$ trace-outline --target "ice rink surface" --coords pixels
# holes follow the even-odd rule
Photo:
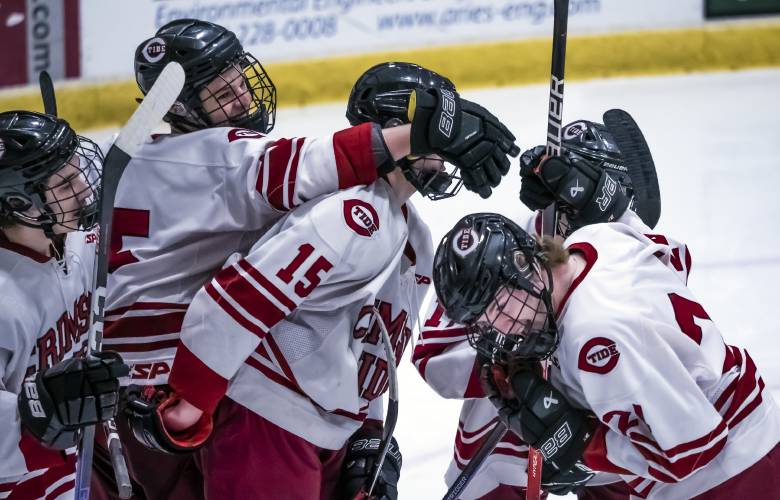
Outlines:
[[[583,118],[601,122],[602,112],[617,106],[632,114],[647,138],[657,166],[663,202],[662,216],[656,230],[687,243],[694,259],[689,286],[723,333],[728,343],[747,347],[776,398],[780,398],[780,328],[773,314],[780,309],[775,290],[780,280],[780,98],[780,69],[770,69],[680,76],[599,80],[566,84],[563,123]],[[436,499],[445,493],[443,475],[450,461],[461,402],[441,399],[423,381],[409,361],[410,345],[399,368],[400,418],[395,432],[405,460],[399,486],[401,499]],[[545,142],[548,89],[544,85],[462,92],[464,96],[478,102],[497,114],[518,137],[518,144],[524,149]],[[429,224],[436,242],[464,214],[477,211],[497,211],[511,217],[527,210],[518,202],[519,178],[516,160],[512,171],[488,201],[466,192],[453,199],[434,202],[416,196],[413,201]],[[343,104],[280,109],[273,135],[280,137],[321,135],[347,126]]]

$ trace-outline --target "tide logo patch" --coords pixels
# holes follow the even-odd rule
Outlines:
[[[465,256],[475,249],[477,245],[478,239],[476,232],[470,228],[462,228],[456,238],[453,239],[453,251],[462,257]]]
[[[142,49],[142,53],[144,57],[148,62],[153,63],[160,61],[165,56],[166,50],[166,45],[163,39],[155,37],[155,38],[150,39]]]
[[[580,121],[569,124],[563,131],[563,140],[571,140],[579,138],[587,129],[587,125],[583,122]]]
[[[254,130],[238,128],[233,128],[228,133],[228,141],[231,142],[238,140],[245,139],[259,139],[265,137],[265,134]]]
[[[605,374],[611,371],[617,365],[620,354],[613,340],[603,337],[595,337],[584,344],[580,351],[578,361],[578,366],[581,370],[593,373],[601,374]]]
[[[346,225],[359,236],[367,238],[372,238],[374,233],[378,231],[379,227],[379,217],[374,207],[367,202],[357,199],[348,199],[343,202],[343,212]]]

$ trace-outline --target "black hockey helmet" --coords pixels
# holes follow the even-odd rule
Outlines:
[[[408,116],[408,105],[411,92],[416,89],[440,88],[455,91],[455,85],[444,76],[413,63],[399,62],[387,62],[373,66],[360,76],[351,90],[346,111],[346,116],[352,126],[368,122],[376,123],[385,128],[411,123]],[[420,193],[432,199],[440,199],[454,196],[460,188],[462,183],[455,166],[449,164],[439,172],[421,171],[413,167],[419,157],[403,158],[398,163],[405,176]],[[442,164],[442,160],[425,157],[425,161],[436,161],[438,166]]]
[[[50,115],[26,111],[0,112],[0,221],[2,225],[17,224],[42,228],[49,238],[64,231],[54,229],[57,224],[69,230],[90,229],[97,223],[98,194],[103,157],[97,145],[90,140],[77,135],[66,121]]]
[[[258,60],[244,50],[239,40],[232,31],[213,23],[192,19],[178,19],[170,22],[160,28],[153,37],[142,42],[137,48],[135,54],[135,73],[138,86],[144,94],[148,92],[167,63],[174,61],[181,64],[185,72],[185,84],[177,102],[166,116],[166,121],[185,130],[191,130],[221,126],[242,127],[268,134],[274,127],[276,110],[276,90],[271,80]],[[222,77],[223,84],[207,85]]]
[[[447,233],[438,246],[434,261],[433,277],[435,290],[440,304],[451,319],[469,325],[469,342],[483,355],[495,361],[507,362],[521,358],[545,359],[558,345],[558,335],[552,307],[551,286],[546,285],[543,276],[551,283],[549,270],[537,241],[511,220],[496,213],[477,213],[465,216]],[[522,317],[533,325],[521,334],[501,330],[501,325],[511,320],[513,326]],[[523,302],[512,298],[514,289],[526,292]],[[507,306],[513,299],[515,312],[510,314]]]
[[[624,158],[613,135],[607,127],[603,124],[586,120],[577,120],[566,125],[562,131],[562,147],[564,152],[573,155],[579,156],[586,159],[595,166],[605,170],[625,188],[631,189],[632,184]]]

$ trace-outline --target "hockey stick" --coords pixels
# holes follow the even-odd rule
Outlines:
[[[562,113],[564,86],[564,78],[567,32],[568,8],[568,0],[554,0],[554,19],[551,70],[551,78],[548,111],[548,119],[546,153],[548,157],[559,156],[561,151]],[[542,234],[552,236],[556,233],[556,206],[554,202],[544,210],[542,218]]]
[[[611,132],[624,159],[634,192],[634,210],[648,227],[655,228],[661,214],[661,198],[657,175],[653,159],[646,141],[640,129],[628,112],[618,109],[611,109],[604,113],[603,118],[605,126]]]
[[[384,349],[387,360],[389,389],[388,390],[388,405],[387,412],[384,423],[383,440],[379,452],[378,457],[374,465],[374,469],[371,482],[367,490],[363,489],[355,496],[353,500],[366,500],[372,498],[373,491],[378,481],[382,467],[386,458],[397,421],[398,415],[398,391],[397,370],[394,352],[390,336],[382,319],[377,309],[373,307],[373,314],[376,320],[379,325]]]
[[[57,117],[57,110],[56,101],[52,79],[47,71],[44,70],[39,73],[39,83],[45,114]]]
[[[499,420],[496,425],[490,433],[472,458],[456,479],[443,498],[443,500],[457,500],[461,494],[476,474],[486,458],[495,448],[508,431],[503,422]]]
[[[100,197],[99,237],[91,320],[90,324],[88,353],[99,352],[102,346],[105,299],[108,274],[108,253],[112,226],[113,206],[119,181],[124,170],[143,142],[151,133],[174,103],[184,86],[184,71],[178,63],[169,63],[163,70],[153,86],[121,131],[105,157]],[[89,498],[95,427],[90,426],[83,429],[77,453],[76,500],[85,500]],[[130,498],[132,490],[115,424],[112,419],[107,422],[107,443],[117,478],[122,477],[122,481],[117,483],[120,498]]]
[[[548,157],[561,155],[562,118],[564,89],[564,78],[569,0],[554,0],[554,18],[549,105],[548,110],[548,124],[546,153]],[[543,458],[541,452],[529,445],[527,472],[526,500],[539,500],[541,495],[541,487]],[[556,203],[552,204],[544,210],[542,220],[542,236],[555,236],[557,229]],[[548,375],[548,361],[541,361],[542,377],[546,379]]]

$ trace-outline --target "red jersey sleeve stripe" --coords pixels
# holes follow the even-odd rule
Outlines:
[[[486,396],[480,380],[480,372],[481,368],[476,359],[468,380],[466,389],[464,393],[464,398],[482,398]]]
[[[440,354],[453,344],[447,343],[425,344],[418,343],[415,347],[413,352],[412,359],[413,362],[423,359],[429,359]]]
[[[237,262],[237,264],[272,296],[281,304],[288,309],[288,313],[293,311],[297,307],[296,303],[292,300],[254,267],[250,263],[243,259]]]
[[[183,342],[177,350],[168,383],[176,393],[209,415],[213,414],[219,402],[227,390],[228,381],[220,375],[214,371],[193,353],[189,349]]]
[[[24,458],[25,465],[29,471],[58,466],[65,464],[67,459],[65,452],[51,449],[45,447],[35,438],[23,430],[21,436],[18,446]]]
[[[724,423],[722,432],[716,436],[708,447],[700,452],[691,454],[672,462],[665,457],[654,453],[642,446],[635,446],[638,451],[653,465],[659,466],[664,471],[658,471],[667,474],[674,478],[673,482],[681,480],[705,466],[720,452],[725,445],[728,433]],[[670,482],[658,476],[653,476],[664,482]]]
[[[234,279],[229,282],[224,284],[218,281],[223,291],[244,311],[253,318],[262,324],[265,329],[269,330],[287,315],[280,309],[250,282],[240,275],[236,275]]]
[[[262,167],[264,169],[262,183],[258,192],[263,195],[270,205],[279,210],[285,211],[284,201],[284,183],[287,176],[287,171],[294,157],[293,146],[293,141],[288,139],[282,139],[277,141],[270,147],[266,151]],[[260,176],[257,181],[260,182]]]
[[[286,194],[285,198],[286,200],[286,207],[288,210],[294,208],[294,203],[295,185],[300,155],[300,150],[303,146],[305,139],[294,139],[294,143],[293,148],[294,154],[291,159],[290,164],[286,173],[286,179],[284,187]]]
[[[148,337],[180,332],[185,313],[186,312],[182,311],[153,316],[130,316],[121,318],[115,321],[106,321],[104,339],[116,338],[128,338]]]
[[[421,339],[424,340],[434,339],[453,338],[458,338],[458,340],[462,340],[467,338],[467,332],[465,328],[461,327],[456,327],[456,328],[437,330],[428,329],[421,332]]]
[[[594,432],[592,437],[583,453],[583,463],[595,470],[620,474],[632,474],[628,471],[618,466],[609,460],[606,442],[606,434],[610,428],[603,423],[599,423]]]
[[[276,343],[272,336],[269,335],[266,339],[266,341],[272,352],[277,364],[284,374],[286,378],[298,386],[298,383],[295,377],[291,368],[287,362],[281,350]]]
[[[267,331],[244,317],[245,316],[232,306],[230,302],[223,297],[211,283],[204,286],[207,293],[215,303],[235,321],[247,330],[253,333],[261,339],[265,337],[267,333]]]
[[[372,124],[365,123],[336,133],[333,137],[333,145],[336,162],[339,189],[345,189],[353,186],[370,184],[377,179],[377,169],[374,158],[371,144]]]

